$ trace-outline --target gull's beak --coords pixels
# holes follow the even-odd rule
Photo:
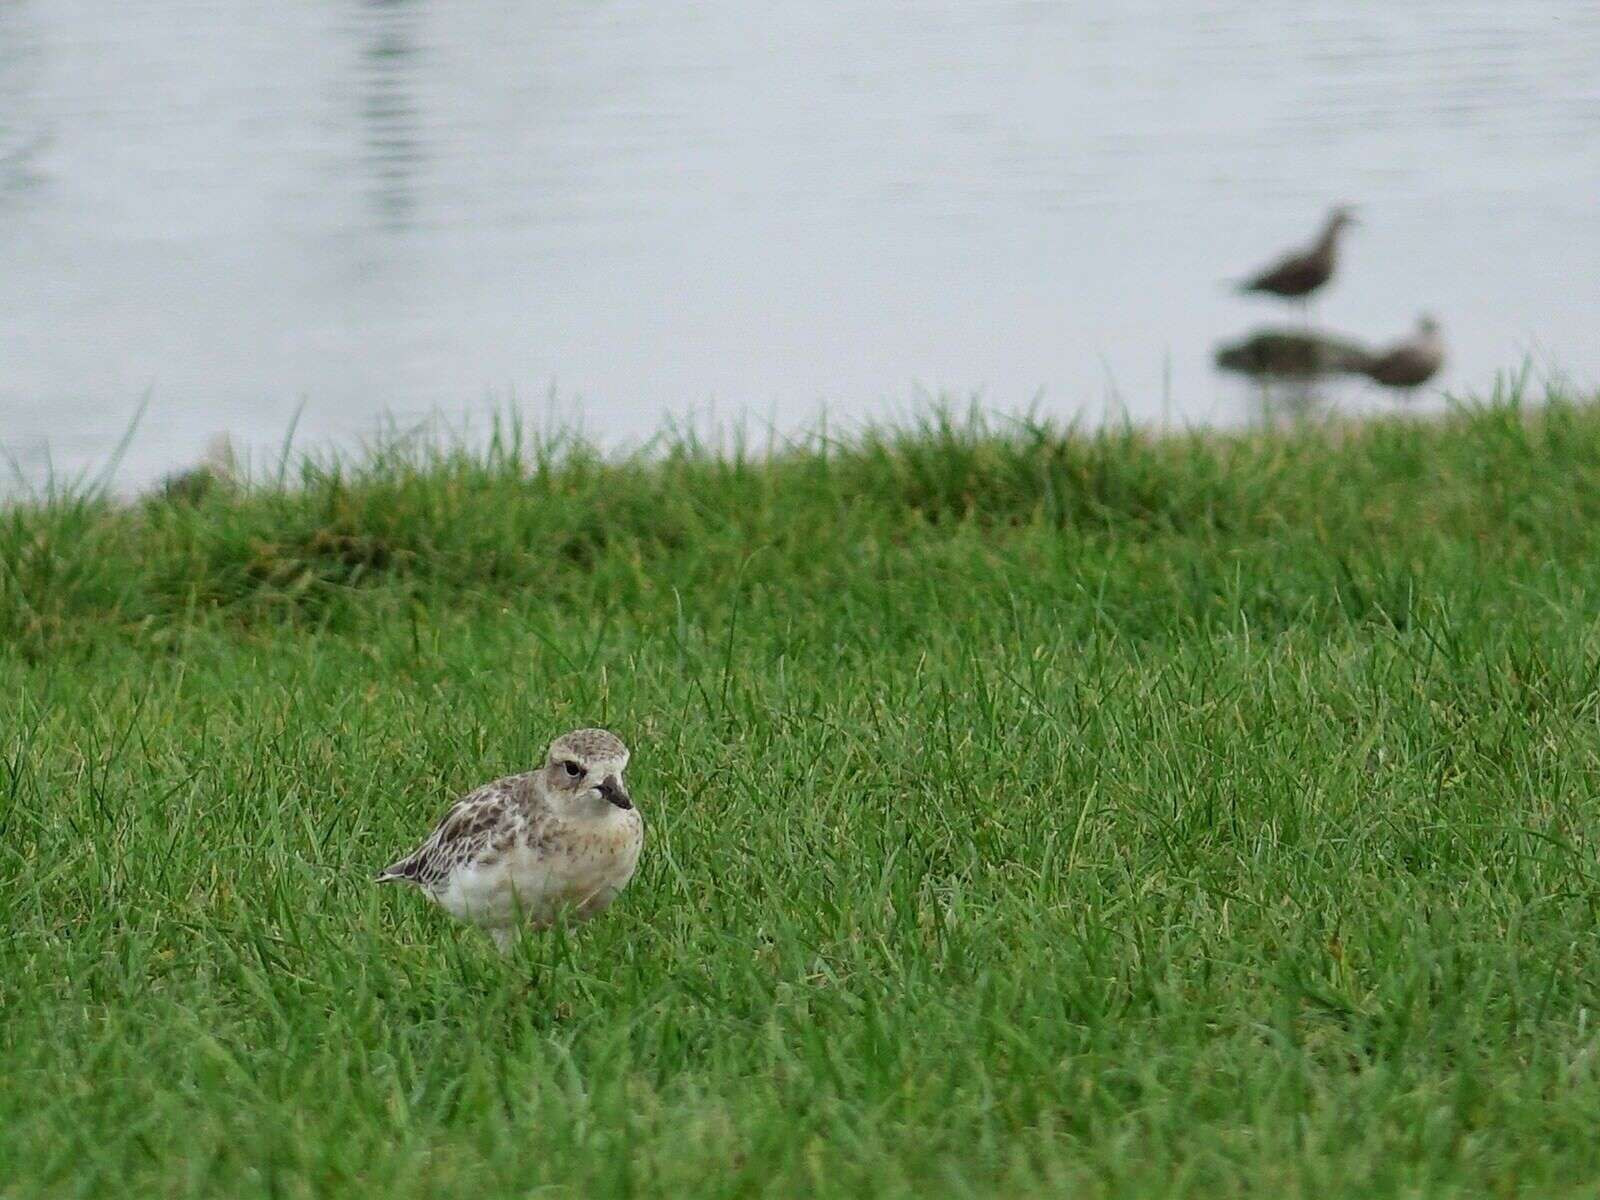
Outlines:
[[[633,805],[630,797],[616,776],[607,776],[599,786],[599,792],[604,799],[618,808],[624,810],[631,809]]]

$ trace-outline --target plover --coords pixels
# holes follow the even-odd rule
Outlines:
[[[584,921],[606,909],[634,874],[643,843],[644,824],[622,781],[630,751],[612,732],[593,728],[569,732],[552,742],[545,764],[536,770],[499,779],[462,796],[419,848],[379,873],[376,880],[412,883],[453,916],[485,929],[503,952],[509,949],[520,927],[545,928],[564,910]]]
[[[1246,293],[1266,293],[1289,299],[1304,299],[1330,279],[1337,264],[1338,237],[1346,227],[1355,223],[1355,217],[1348,208],[1341,206],[1332,210],[1318,239],[1308,248],[1287,254],[1272,265],[1239,285],[1239,290]]]

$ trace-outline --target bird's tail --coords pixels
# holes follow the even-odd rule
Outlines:
[[[408,862],[403,860],[387,867],[373,876],[373,882],[377,883],[398,882],[413,882]]]

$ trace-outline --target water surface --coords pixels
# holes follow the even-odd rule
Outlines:
[[[1311,3],[1268,0],[1067,5],[1020,0],[831,0],[827,4],[582,2],[246,0],[0,0],[0,445],[30,472],[104,462],[144,395],[149,405],[120,477],[132,486],[193,457],[217,430],[254,445],[280,440],[299,410],[301,439],[355,441],[381,416],[457,415],[508,402],[541,413],[552,392],[595,433],[622,442],[656,430],[667,413],[793,426],[902,411],[923,394],[979,395],[992,407],[1095,420],[1116,404],[1140,421],[1235,422],[1252,397],[1210,370],[1212,343],[1283,313],[1222,286],[1310,233],[1330,202],[1358,202],[1365,220],[1317,319],[1364,338],[1398,336],[1423,308],[1441,317],[1455,353],[1442,387],[1471,392],[1526,359],[1591,383],[1600,370],[1600,7],[1585,0]]]

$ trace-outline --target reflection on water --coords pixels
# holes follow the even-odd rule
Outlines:
[[[1330,203],[1356,201],[1366,223],[1350,237],[1340,274],[1317,300],[1318,321],[1379,341],[1437,311],[1454,354],[1442,386],[1475,390],[1528,356],[1588,381],[1600,374],[1592,333],[1600,316],[1600,8],[1584,0],[1428,0],[1312,5],[1275,0],[1073,6],[1018,0],[846,0],[826,5],[566,0],[527,6],[480,0],[197,0],[185,5],[109,5],[88,0],[0,0],[0,446],[36,470],[46,444],[63,469],[105,460],[145,392],[151,400],[123,474],[134,483],[194,457],[223,428],[248,445],[276,442],[302,405],[301,437],[359,437],[380,413],[460,412],[556,391],[605,436],[627,439],[687,411],[799,425],[825,405],[839,416],[886,414],[925,392],[981,393],[995,407],[1095,417],[1113,396],[1137,419],[1248,420],[1254,393],[1211,370],[1214,343],[1285,315],[1279,305],[1234,297],[1223,284],[1309,236]],[[1371,390],[1344,389],[1331,399],[1348,409],[1388,404]]]
[[[44,133],[29,113],[34,87],[35,63],[29,52],[29,43],[24,36],[23,16],[14,0],[0,0],[0,205],[14,204],[38,181],[31,164],[44,143]]]
[[[409,225],[416,206],[416,178],[423,158],[417,98],[412,90],[417,74],[417,29],[420,18],[415,0],[366,0],[363,7],[360,79],[365,148],[364,163],[372,178],[371,197],[374,217],[383,227],[399,229]]]

